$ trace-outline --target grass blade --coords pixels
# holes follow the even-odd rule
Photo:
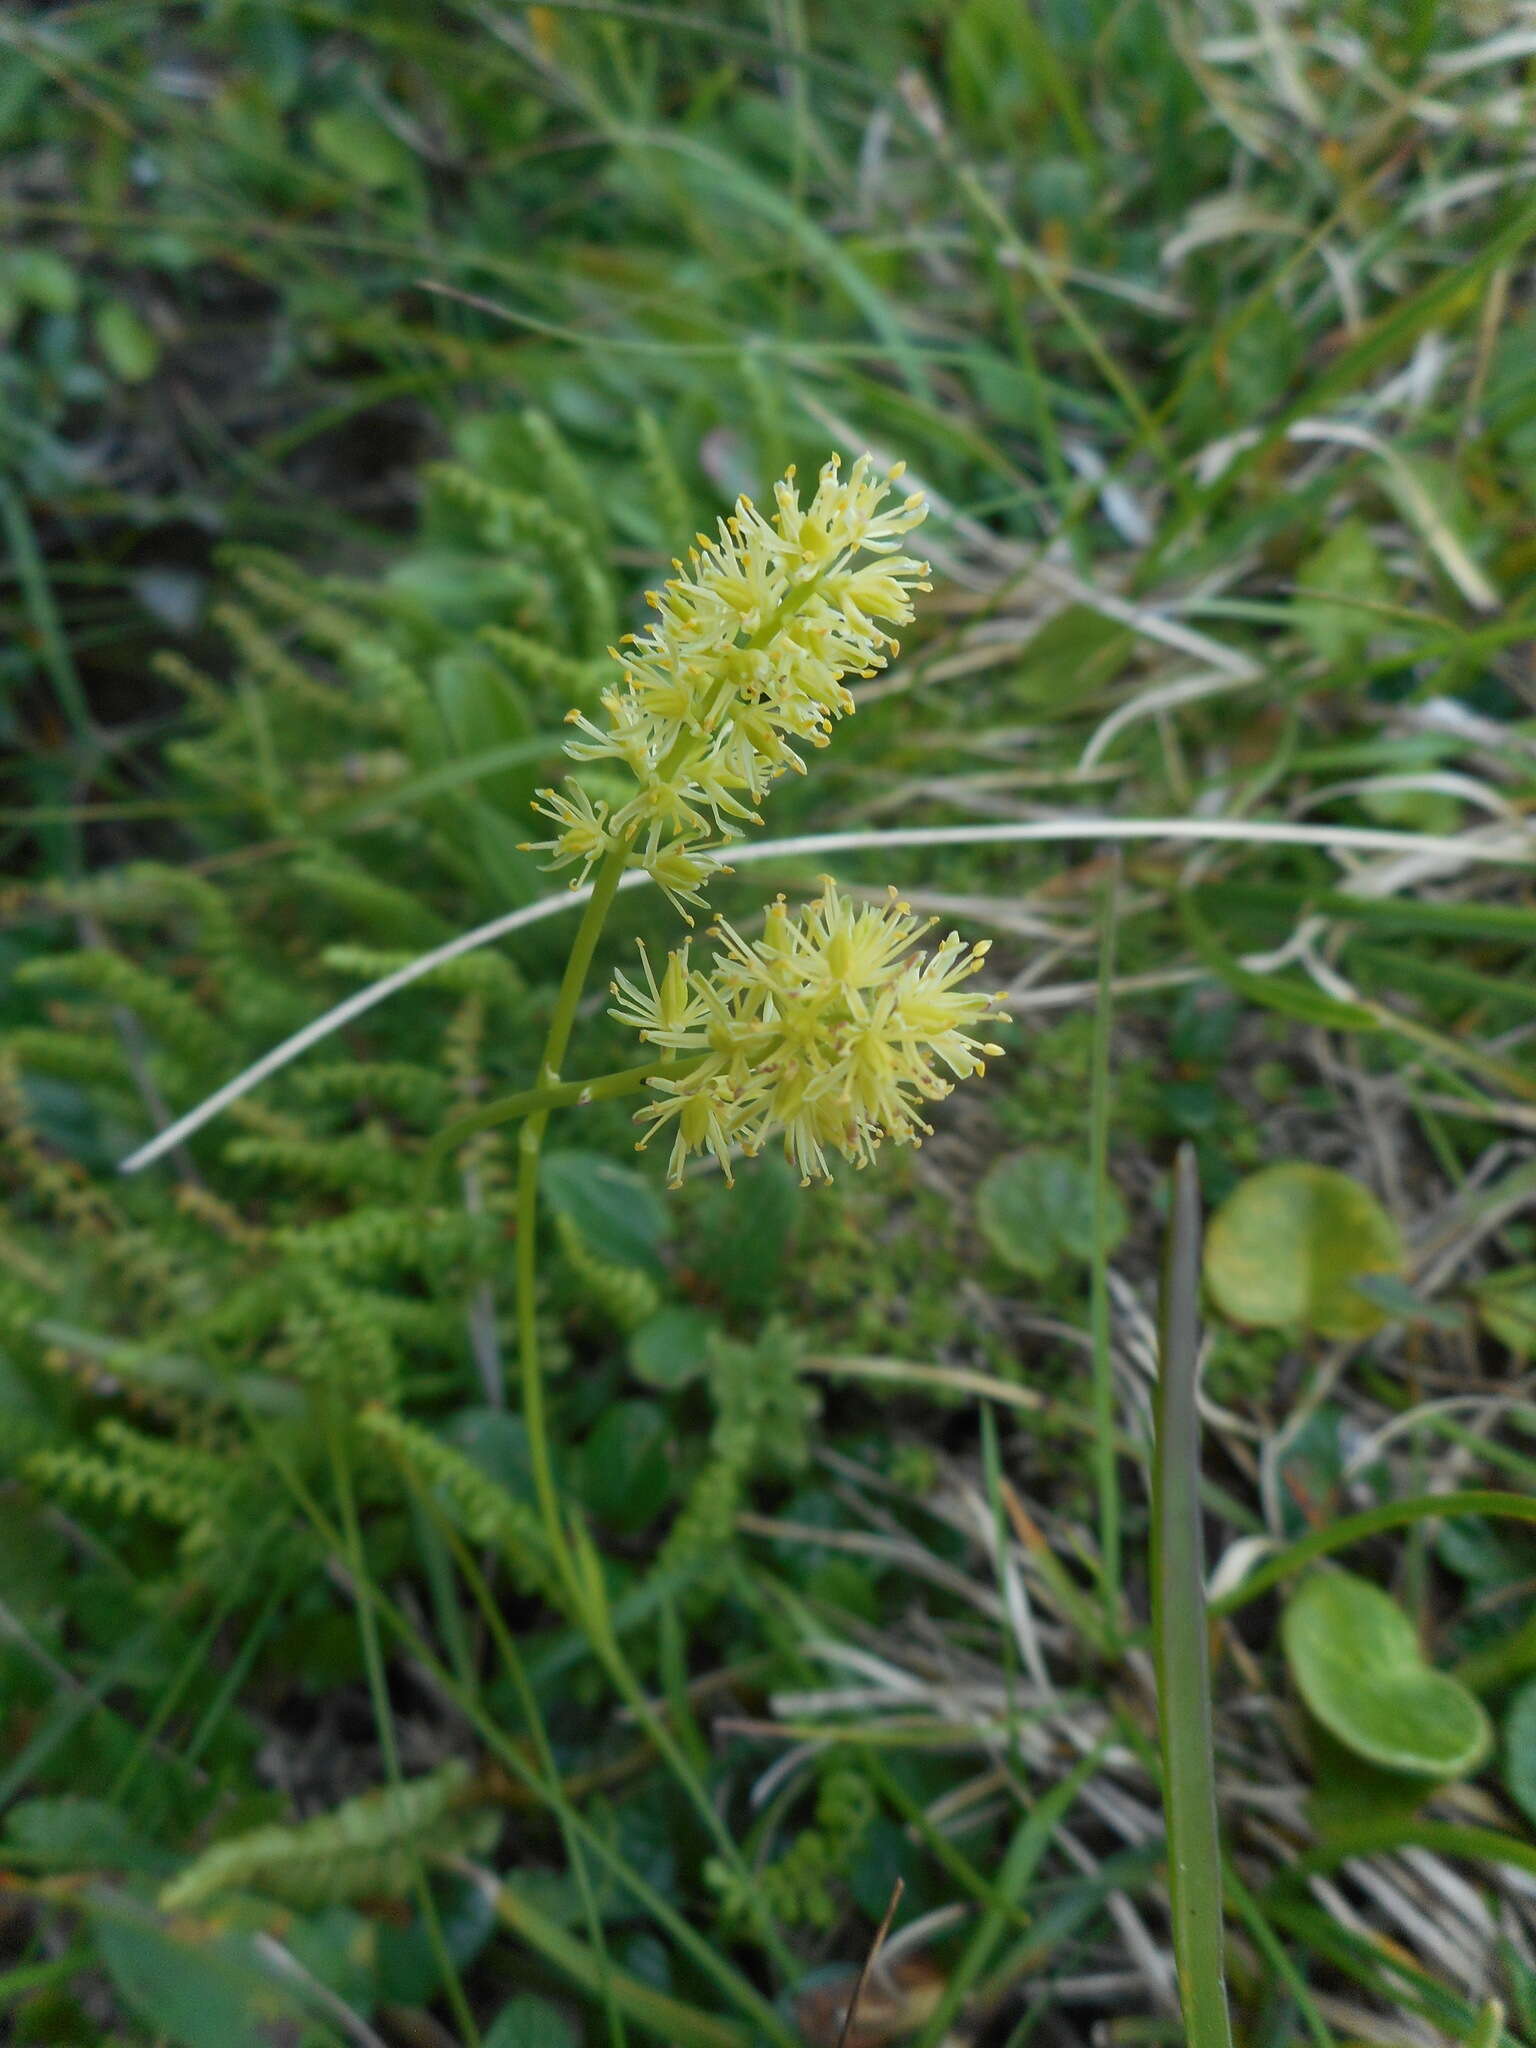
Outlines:
[[[1215,1798],[1212,1716],[1199,1497],[1199,1428],[1197,1393],[1199,1339],[1200,1205],[1193,1150],[1186,1144],[1176,1160],[1162,1302],[1153,1503],[1153,1628],[1174,1947],[1188,2048],[1232,2048],[1224,1978],[1221,1864]]]
[[[1099,1518],[1101,1591],[1106,1629],[1112,1641],[1121,1633],[1121,1522],[1115,1435],[1115,1396],[1111,1342],[1108,1277],[1109,1129],[1111,1110],[1111,1044],[1114,970],[1118,912],[1118,855],[1102,897],[1102,925],[1092,1043],[1089,1140],[1092,1193],[1092,1250],[1090,1300],[1095,1437],[1094,1456]]]

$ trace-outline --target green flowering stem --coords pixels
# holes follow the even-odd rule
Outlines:
[[[1200,1241],[1199,1191],[1193,1152],[1186,1144],[1176,1160],[1161,1308],[1151,1551],[1153,1637],[1173,1941],[1187,2048],[1232,2048],[1224,1973],[1222,1871],[1216,1805],[1209,1658],[1200,1517],[1198,1388]]]
[[[572,1571],[560,1516],[550,1456],[536,1318],[536,1239],[540,1152],[552,1104],[527,1111],[520,1131],[515,1264],[518,1340],[523,1413],[538,1504],[556,1568],[567,1579]],[[610,849],[599,867],[563,973],[540,1062],[539,1088],[552,1091],[562,1088],[561,1066],[566,1054],[578,1006],[601,931],[627,864],[629,847],[621,844]]]
[[[573,1080],[525,1090],[499,1099],[461,1117],[440,1131],[430,1144],[418,1172],[417,1203],[426,1201],[446,1158],[478,1134],[517,1119],[567,1106],[579,1107],[616,1099],[639,1090],[650,1077],[661,1072],[685,1072],[688,1064],[660,1059],[583,1080]]]

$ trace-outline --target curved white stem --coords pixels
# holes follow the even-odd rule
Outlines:
[[[1536,837],[1524,832],[1477,833],[1445,838],[1373,828],[1200,818],[1142,819],[1073,816],[1054,819],[820,833],[785,839],[734,843],[721,863],[734,867],[761,861],[864,850],[1018,843],[1061,843],[1141,840],[1315,847],[1326,851],[1417,855],[1456,868],[1467,863],[1536,866]],[[280,1043],[122,1161],[120,1171],[130,1175],[157,1160],[236,1101],[337,1030],[450,960],[585,903],[591,888],[579,886],[542,899],[473,928],[354,993]],[[620,888],[639,886],[649,878],[634,868],[621,877]]]

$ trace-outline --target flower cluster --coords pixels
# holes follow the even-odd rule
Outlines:
[[[919,1107],[949,1094],[953,1081],[983,1072],[983,1057],[1002,1050],[972,1035],[976,1026],[998,1015],[995,996],[961,988],[984,964],[987,942],[966,948],[953,932],[929,955],[912,953],[912,943],[929,927],[892,893],[885,905],[859,906],[841,896],[831,878],[824,878],[824,894],[795,916],[781,898],[768,910],[763,935],[750,943],[723,922],[717,929],[725,944],[707,975],[691,968],[687,945],[671,955],[659,983],[642,948],[642,981],[620,975],[612,985],[616,1016],[681,1063],[678,1075],[652,1077],[653,1098],[637,1117],[650,1127],[642,1144],[669,1123],[674,1133],[669,1172],[675,1184],[691,1152],[711,1150],[730,1179],[733,1149],[754,1156],[776,1130],[804,1182],[828,1174],[828,1148],[863,1167],[882,1138],[917,1144],[928,1131]]]
[[[657,619],[614,651],[623,682],[602,697],[605,725],[571,712],[578,734],[565,749],[577,761],[617,765],[634,780],[634,793],[621,803],[593,797],[577,783],[539,792],[536,808],[557,827],[556,836],[529,849],[550,852],[549,867],[578,866],[581,880],[615,849],[645,868],[678,905],[698,901],[717,848],[760,819],[756,807],[768,786],[785,770],[804,771],[798,745],[824,746],[832,723],[855,708],[843,677],[876,674],[897,646],[888,629],[912,618],[912,592],[926,588],[927,564],[895,550],[927,512],[920,492],[885,505],[901,467],[881,476],[864,454],[845,478],[835,457],[822,468],[812,500],[802,506],[792,470],[777,486],[771,519],[742,497],[712,543],[704,535],[661,592],[647,593]]]

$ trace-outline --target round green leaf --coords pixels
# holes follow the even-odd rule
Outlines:
[[[984,1177],[976,1192],[976,1220],[995,1253],[1014,1269],[1043,1280],[1065,1262],[1088,1263],[1094,1251],[1093,1178],[1087,1166],[1069,1152],[1041,1149],[1009,1155],[997,1162]],[[1105,1210],[1105,1249],[1111,1249],[1126,1232],[1125,1211],[1113,1189],[1108,1189]]]
[[[1328,1338],[1351,1338],[1370,1334],[1388,1319],[1380,1306],[1355,1285],[1365,1276],[1400,1273],[1403,1255],[1397,1228],[1369,1191],[1340,1172],[1302,1162],[1281,1162],[1244,1179],[1211,1220],[1205,1249],[1205,1278],[1215,1305],[1235,1322],[1260,1327],[1306,1329]]]
[[[1531,1823],[1536,1826],[1536,1677],[1526,1681],[1515,1693],[1506,1714],[1503,1727],[1504,1781],[1510,1795]]]
[[[1386,1593],[1352,1574],[1329,1570],[1307,1579],[1286,1607],[1281,1637],[1293,1678],[1309,1710],[1335,1738],[1355,1754],[1387,1770],[1440,1780],[1466,1775],[1484,1759],[1492,1740],[1491,1728],[1480,1703],[1463,1684],[1426,1666],[1410,1619]]]
[[[649,1385],[668,1392],[683,1387],[702,1374],[707,1364],[710,1338],[720,1328],[712,1318],[692,1307],[676,1306],[663,1309],[639,1326],[629,1338],[628,1353],[630,1366],[636,1377]]]

